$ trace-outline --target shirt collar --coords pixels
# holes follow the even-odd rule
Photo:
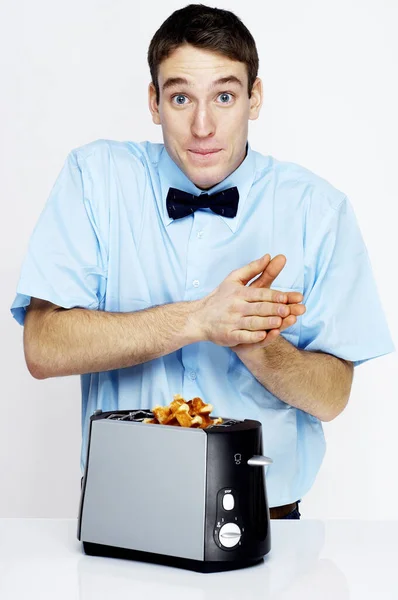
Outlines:
[[[212,213],[215,218],[223,219],[234,234],[242,217],[242,211],[254,180],[255,170],[255,157],[248,142],[246,157],[236,170],[221,182],[206,191],[207,193],[212,194],[236,186],[239,192],[239,200],[237,214],[233,219]],[[199,195],[204,192],[188,179],[188,178],[170,157],[165,147],[163,147],[159,160],[158,167],[161,187],[160,210],[164,224],[167,226],[174,221],[168,214],[166,204],[166,199],[170,186],[192,194]]]

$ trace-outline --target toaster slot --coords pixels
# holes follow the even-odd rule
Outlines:
[[[154,413],[149,409],[134,409],[132,410],[123,410],[112,412],[104,413],[100,410],[94,412],[94,417],[104,419],[115,421],[122,421],[141,422],[145,419],[150,419],[154,418]],[[244,421],[230,418],[224,418],[222,423],[220,424],[209,425],[206,429],[224,429],[241,423]]]
[[[137,409],[137,410],[122,412],[112,413],[108,415],[110,416],[104,417],[109,420],[128,421],[140,422],[147,418],[153,418],[153,414],[150,410]]]

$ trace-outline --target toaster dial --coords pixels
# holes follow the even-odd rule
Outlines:
[[[221,545],[226,548],[231,548],[235,546],[239,543],[241,536],[241,531],[238,525],[234,523],[226,523],[220,528],[219,533],[219,540]]]

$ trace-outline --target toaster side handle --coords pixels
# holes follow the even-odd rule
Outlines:
[[[250,458],[247,462],[248,465],[253,466],[265,466],[269,465],[273,463],[272,459],[268,457],[260,455],[254,455],[254,456]]]

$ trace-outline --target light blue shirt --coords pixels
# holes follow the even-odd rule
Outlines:
[[[271,287],[284,291],[291,290],[303,292],[307,312],[281,334],[291,343],[302,350],[326,352],[357,364],[394,350],[378,295],[366,249],[351,206],[346,196],[320,177],[298,165],[277,160],[249,149],[246,157],[238,169],[208,192],[212,193],[236,185],[240,196],[236,218],[217,216],[209,209],[200,209],[190,216],[174,221],[168,217],[165,200],[170,186],[195,194],[201,192],[173,162],[162,144],[98,140],[70,152],[32,235],[11,310],[18,323],[24,324],[25,308],[33,297],[41,298],[65,308],[82,307],[92,310],[128,312],[166,303],[199,299],[213,290],[232,271],[265,254],[285,254],[288,263]],[[326,450],[322,424],[318,419],[281,401],[259,383],[232,350],[207,342],[194,343],[168,355],[137,366],[81,376],[82,402],[82,470],[86,459],[89,419],[95,409],[109,410],[143,408],[170,403],[177,392],[187,399],[199,396],[214,406],[214,416],[257,419],[263,424],[263,453],[274,460],[267,472],[267,490],[270,507],[300,500],[313,484]]]

